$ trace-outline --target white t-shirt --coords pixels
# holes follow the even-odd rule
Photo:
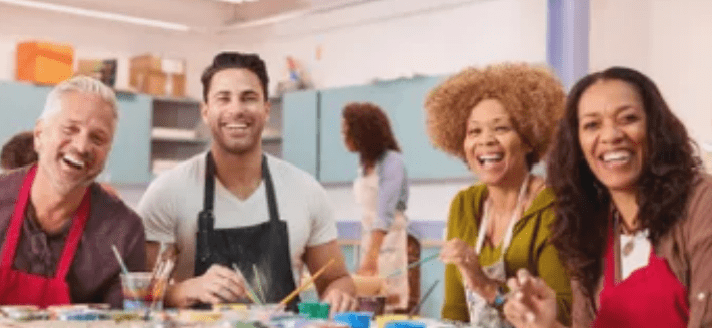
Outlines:
[[[193,277],[198,214],[203,209],[205,169],[205,152],[191,158],[157,177],[149,186],[138,205],[137,212],[142,217],[146,232],[146,241],[176,243],[179,251],[174,277],[178,282]],[[290,251],[295,283],[299,283],[298,276],[302,266],[301,260],[306,247],[320,245],[336,239],[337,235],[333,209],[322,186],[311,176],[283,160],[267,155],[267,161],[273,182],[280,221],[285,221],[287,225]],[[256,225],[268,221],[269,217],[264,182],[263,180],[254,193],[244,200],[240,200],[226,189],[219,180],[215,178],[214,210],[215,229],[222,229]]]

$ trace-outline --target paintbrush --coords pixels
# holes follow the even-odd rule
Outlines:
[[[258,298],[262,301],[266,300],[265,297],[262,287],[262,285],[259,272],[258,271],[256,264],[253,264],[253,274],[255,279],[255,283],[257,288],[257,292],[259,293]]]
[[[295,297],[301,292],[310,286],[310,284],[322,274],[331,264],[335,262],[335,258],[333,258],[321,268],[313,275],[309,279],[303,283],[296,289],[281,301],[278,303],[285,306]]]
[[[419,312],[421,306],[430,295],[433,291],[440,281],[439,279],[432,284],[424,295],[418,303],[413,308],[409,313],[408,316],[412,316]]]
[[[127,284],[126,288],[127,287],[130,292],[134,295],[135,300],[140,301],[140,297],[139,297],[138,293],[134,287],[132,282],[129,276],[129,272],[128,269],[123,261],[119,252],[115,245],[112,244],[111,247],[114,254],[120,267],[122,272],[126,278]]]
[[[251,286],[246,280],[241,272],[237,266],[236,263],[233,263],[232,266],[234,270],[240,277],[244,282],[248,298],[254,303],[259,305],[263,304],[254,291]]]
[[[403,271],[406,271],[412,268],[417,266],[428,262],[438,258],[439,254],[435,254],[424,258],[420,260],[407,265],[408,266],[404,269],[406,270],[401,269],[397,269],[391,272],[387,275],[385,277],[386,279],[394,277],[406,273]]]

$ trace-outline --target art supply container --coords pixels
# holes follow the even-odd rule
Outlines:
[[[352,328],[370,328],[370,325],[373,314],[372,312],[345,312],[343,313],[338,313],[333,316],[333,321],[343,323],[348,325]]]
[[[314,302],[303,302],[298,304],[299,314],[304,317],[310,319],[328,319],[329,315],[330,306],[328,303]]]
[[[374,316],[379,316],[384,314],[386,300],[386,296],[357,296],[358,306],[358,311],[372,312]]]
[[[123,303],[124,310],[145,310],[154,305],[157,310],[163,309],[163,299],[165,288],[165,281],[161,282],[156,279],[151,280],[152,276],[151,272],[132,272],[120,275],[124,300]]]

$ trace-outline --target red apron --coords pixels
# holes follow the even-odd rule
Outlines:
[[[686,327],[689,319],[689,306],[686,287],[681,284],[670,268],[666,259],[656,256],[652,247],[648,265],[635,271],[627,278],[618,283],[615,282],[614,234],[610,233],[608,240],[604,271],[604,287],[600,294],[600,308],[592,327],[664,327],[669,328]]]
[[[5,243],[0,256],[0,305],[36,305],[42,307],[53,305],[67,304],[71,302],[70,298],[69,287],[66,281],[66,277],[72,262],[89,214],[90,192],[86,192],[78,209],[74,216],[72,225],[66,240],[54,277],[50,278],[39,275],[31,274],[11,269],[13,264],[24,218],[25,209],[28,201],[31,186],[37,169],[34,165],[27,174],[19,193],[11,220],[5,236]]]

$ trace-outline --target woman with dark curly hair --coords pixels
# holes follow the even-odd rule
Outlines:
[[[361,261],[357,274],[364,276],[387,276],[394,271],[402,274],[387,277],[385,294],[399,296],[389,298],[395,301],[386,303],[386,309],[391,312],[409,312],[418,302],[420,285],[419,268],[406,270],[408,263],[418,261],[420,257],[420,246],[412,231],[408,230],[407,219],[404,214],[407,204],[409,188],[406,170],[399,146],[392,132],[388,118],[381,108],[372,103],[349,103],[342,110],[342,131],[345,145],[348,150],[359,154],[360,162],[357,178],[354,182],[354,194],[363,211],[362,226]]]
[[[560,82],[545,68],[527,64],[509,64],[490,65],[484,69],[469,68],[451,77],[431,92],[426,101],[428,132],[433,143],[439,148],[464,160],[480,182],[458,193],[452,202],[448,220],[447,241],[440,253],[441,260],[447,264],[445,275],[445,300],[442,312],[442,318],[473,322],[476,326],[503,326],[500,311],[505,299],[504,281],[522,267],[531,270],[555,288],[559,317],[562,323],[568,323],[571,298],[569,279],[554,247],[549,241],[549,226],[554,220],[554,197],[552,191],[546,187],[543,179],[529,174],[532,168],[545,154],[554,131],[555,123],[562,113],[565,96]]]
[[[554,242],[573,276],[573,327],[708,327],[712,322],[712,309],[708,306],[712,280],[712,177],[701,172],[695,146],[684,126],[669,108],[655,84],[644,74],[628,68],[614,67],[585,77],[573,87],[568,99],[565,116],[560,124],[554,149],[548,163],[548,179],[558,199]],[[510,287],[523,289],[519,296],[505,307],[506,316],[519,327],[556,327],[550,292],[546,285],[522,271],[520,280],[510,280]]]

